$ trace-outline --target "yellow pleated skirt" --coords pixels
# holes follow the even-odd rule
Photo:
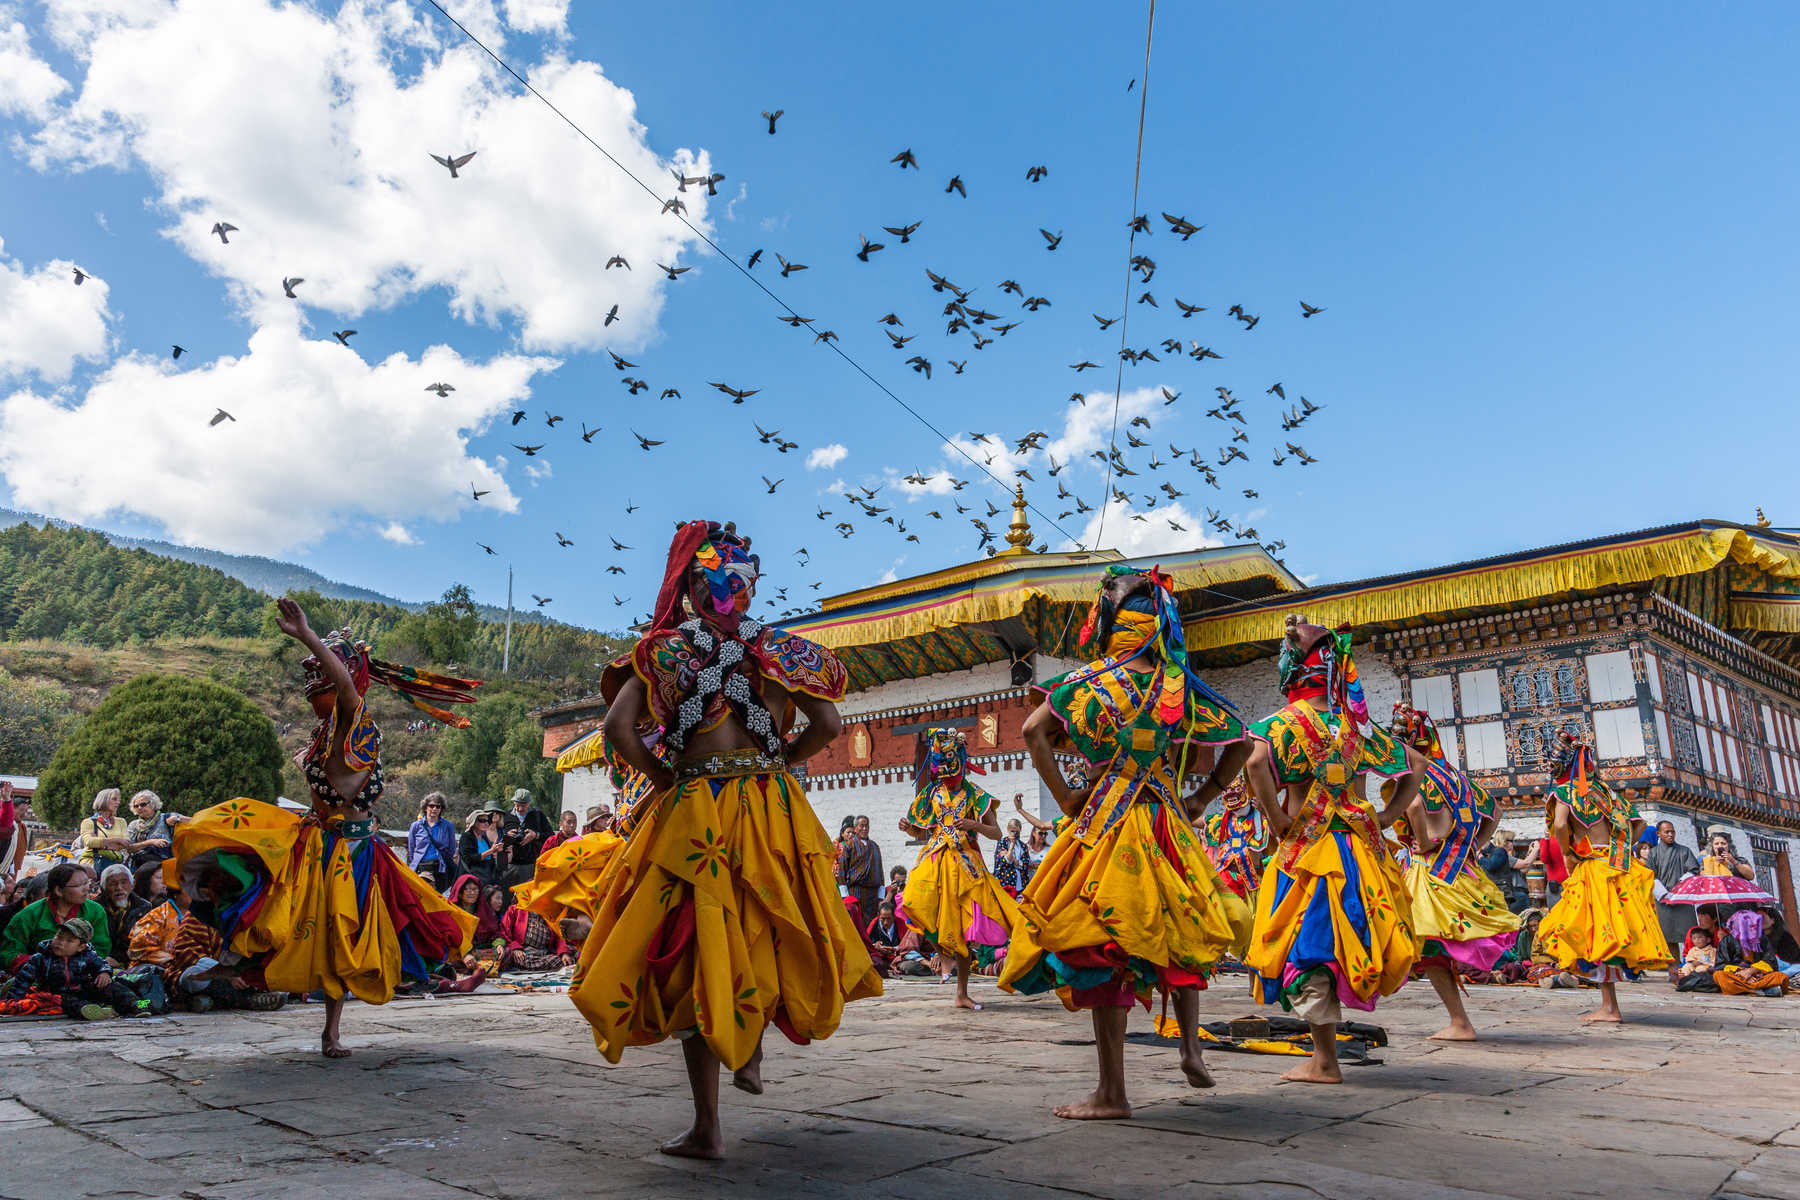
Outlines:
[[[164,864],[165,881],[182,886],[191,904],[202,905],[231,951],[256,961],[262,984],[272,991],[303,993],[321,990],[334,999],[350,994],[372,1005],[387,1002],[403,977],[424,978],[438,963],[465,955],[477,921],[442,897],[377,837],[345,838],[340,820],[325,823],[252,799],[235,799],[201,811],[176,827],[172,858]]]
[[[1163,803],[1135,803],[1090,845],[1067,833],[1053,844],[1019,900],[1020,921],[1014,926],[999,986],[1028,994],[1054,989],[1070,1011],[1119,1002],[1129,994],[1144,1002],[1157,987],[1195,985],[1223,958],[1240,950],[1251,928],[1246,904],[1221,883],[1196,834]]]
[[[972,873],[950,849],[941,849],[922,854],[907,878],[902,900],[903,920],[936,943],[945,954],[966,958],[972,954],[972,944],[1005,945],[1019,921],[1019,905],[999,884],[976,853]]]
[[[797,1043],[828,1037],[838,1026],[846,1002],[882,993],[880,978],[842,903],[832,872],[833,848],[796,779],[785,772],[689,779],[648,800],[631,837],[612,849],[593,895],[593,931],[584,943],[570,997],[592,1026],[597,1047],[612,1062],[627,1048],[695,1030],[729,1069],[746,1064],[771,1022]]]
[[[1244,961],[1253,973],[1252,992],[1259,1003],[1280,1002],[1285,1008],[1315,970],[1330,971],[1340,1003],[1366,1011],[1372,1009],[1378,996],[1392,994],[1406,982],[1419,952],[1411,925],[1411,902],[1398,864],[1388,853],[1377,854],[1355,834],[1334,828],[1303,849],[1290,871],[1280,868],[1281,849],[1265,871],[1258,890],[1255,925]]]
[[[1517,940],[1518,919],[1510,910],[1500,889],[1472,862],[1465,862],[1456,877],[1447,881],[1432,873],[1424,855],[1415,856],[1405,873],[1406,889],[1411,901],[1411,924],[1421,959],[1441,955],[1460,965],[1488,971]]]
[[[1560,900],[1543,916],[1537,941],[1562,969],[1593,973],[1612,967],[1633,973],[1666,967],[1674,958],[1660,928],[1653,897],[1654,873],[1640,863],[1633,862],[1627,870],[1616,870],[1604,859],[1584,859],[1576,865],[1564,883]]]
[[[539,856],[531,879],[513,887],[516,903],[541,915],[552,925],[573,914],[595,919],[594,904],[600,882],[612,856],[624,840],[609,830],[587,834],[561,843]]]

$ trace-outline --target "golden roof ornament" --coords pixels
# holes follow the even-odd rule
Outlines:
[[[1014,500],[1012,506],[1013,513],[1005,539],[1009,546],[1008,554],[1021,554],[1029,552],[1033,541],[1033,536],[1026,513],[1027,507],[1023,492],[1022,483],[1017,483]]]
[[[1761,505],[1756,507],[1756,525],[1760,528],[1767,528],[1772,526],[1772,522],[1767,518]]]

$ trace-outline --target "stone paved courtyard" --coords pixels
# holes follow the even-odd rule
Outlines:
[[[1183,1087],[1172,1050],[1141,1044],[1127,1047],[1136,1118],[1128,1123],[1071,1124],[1050,1116],[1049,1105],[1085,1094],[1093,1071],[1086,1026],[1051,1000],[1010,998],[984,986],[985,1013],[956,1013],[937,985],[902,980],[882,999],[854,1005],[838,1037],[801,1049],[772,1036],[762,1098],[726,1091],[726,1164],[692,1163],[655,1154],[657,1139],[680,1131],[689,1115],[678,1051],[672,1044],[629,1053],[618,1068],[603,1062],[565,996],[491,995],[349,1007],[344,1027],[354,1058],[331,1064],[318,1057],[319,1006],[126,1022],[8,1021],[0,1031],[0,1194],[9,1197],[145,1196],[413,1198],[575,1196],[1105,1196],[1353,1197],[1614,1195],[1800,1197],[1800,1000],[1677,995],[1663,983],[1622,988],[1629,1024],[1612,1030],[1578,1023],[1591,992],[1478,988],[1470,1001],[1483,1043],[1445,1047],[1423,1040],[1444,1018],[1419,983],[1379,1010],[1394,1044],[1335,1089],[1276,1084],[1292,1059],[1218,1053],[1208,1056],[1220,1087],[1205,1093]],[[1229,977],[1202,997],[1203,1020],[1248,1014],[1239,979]]]

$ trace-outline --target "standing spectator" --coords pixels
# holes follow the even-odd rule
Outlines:
[[[1504,880],[1496,880],[1507,899],[1510,911],[1519,913],[1532,906],[1527,872],[1539,865],[1537,848],[1528,837],[1521,835],[1512,838],[1507,857],[1506,876]]]
[[[1716,826],[1709,830],[1709,852],[1702,862],[1701,875],[1733,875],[1742,879],[1754,881],[1755,873],[1752,864],[1737,857],[1728,831],[1722,827]]]
[[[589,806],[585,813],[586,821],[581,830],[583,834],[603,832],[610,830],[614,823],[614,813],[610,806],[603,805]]]
[[[1070,817],[1059,814],[1053,821],[1045,821],[1031,813],[1023,806],[1023,793],[1015,793],[1013,800],[1014,807],[1026,823],[1032,827],[1035,833],[1043,835],[1043,845],[1046,850],[1060,833],[1070,822]],[[1077,790],[1086,788],[1085,776],[1071,777],[1070,787]]]
[[[905,926],[897,919],[894,900],[884,899],[879,902],[878,914],[869,924],[864,935],[877,969],[886,977],[892,975],[892,963],[899,950],[899,945],[906,932]]]
[[[98,792],[92,804],[92,815],[81,822],[79,861],[97,874],[107,866],[123,862],[129,844],[117,816],[123,797],[119,788],[108,788]]]
[[[15,802],[13,784],[8,780],[0,780],[0,885],[16,882],[18,872],[21,868],[27,851],[29,838],[25,827],[25,815]]]
[[[533,796],[529,790],[521,787],[515,790],[511,798],[511,811],[508,815],[504,836],[509,852],[510,882],[518,883],[530,878],[534,872],[536,860],[552,830],[547,817],[532,804]]]
[[[150,1001],[140,999],[117,981],[108,963],[90,947],[97,929],[85,919],[73,917],[61,922],[53,936],[38,943],[35,951],[21,965],[7,987],[3,998],[11,1000],[24,999],[30,992],[44,992],[59,996],[64,1015],[74,1018],[97,1021],[111,1016],[146,1015],[150,1010]]]
[[[503,847],[496,827],[498,815],[483,808],[469,812],[459,843],[459,863],[466,877],[472,876],[484,884],[498,881],[503,854]],[[448,894],[453,903],[457,900],[455,894]]]
[[[86,868],[78,863],[63,862],[48,871],[45,898],[27,905],[15,914],[0,933],[0,969],[8,970],[34,952],[39,942],[51,939],[63,922],[79,916],[93,927],[92,949],[104,959],[112,952],[104,908],[89,897],[91,878]]]
[[[870,835],[870,818],[864,814],[856,817],[843,844],[843,852],[840,864],[840,876],[849,896],[855,899],[863,914],[873,913],[883,879],[882,857],[880,848]]]
[[[572,810],[565,810],[561,814],[558,830],[545,841],[542,850],[547,852],[566,842],[575,840],[582,835],[579,829],[577,814]]]
[[[1691,914],[1686,906],[1668,903],[1665,896],[1684,880],[1700,873],[1701,864],[1694,852],[1676,842],[1676,830],[1672,821],[1662,820],[1655,826],[1656,840],[1645,852],[1644,861],[1655,876],[1655,893],[1659,923],[1665,939],[1671,947],[1680,946],[1692,924]]]
[[[117,966],[126,963],[130,927],[148,910],[148,903],[135,896],[133,890],[134,878],[130,869],[122,864],[115,863],[101,871],[99,893],[97,900],[105,914],[105,927],[111,949],[108,956]]]
[[[124,836],[126,840],[126,864],[134,873],[142,867],[163,862],[172,856],[173,826],[187,820],[184,815],[165,813],[162,800],[153,791],[141,790],[131,797],[128,805],[135,819],[127,823]]]
[[[509,909],[501,919],[500,928],[507,947],[502,962],[503,969],[531,972],[551,971],[573,965],[574,957],[570,947],[540,914],[521,905]]]
[[[441,892],[458,872],[459,839],[453,825],[443,815],[448,801],[444,793],[433,791],[423,797],[417,818],[409,828],[407,861],[409,867]]]
[[[1015,897],[1028,881],[1031,873],[1032,861],[1022,836],[1022,822],[1016,818],[1008,821],[1005,836],[996,843],[994,852],[993,869],[996,880],[1002,888]]]

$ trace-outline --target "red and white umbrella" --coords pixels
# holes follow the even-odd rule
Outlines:
[[[1697,875],[1684,880],[1664,895],[1663,903],[1697,905],[1720,903],[1725,904],[1779,904],[1778,899],[1752,882],[1733,875]]]

